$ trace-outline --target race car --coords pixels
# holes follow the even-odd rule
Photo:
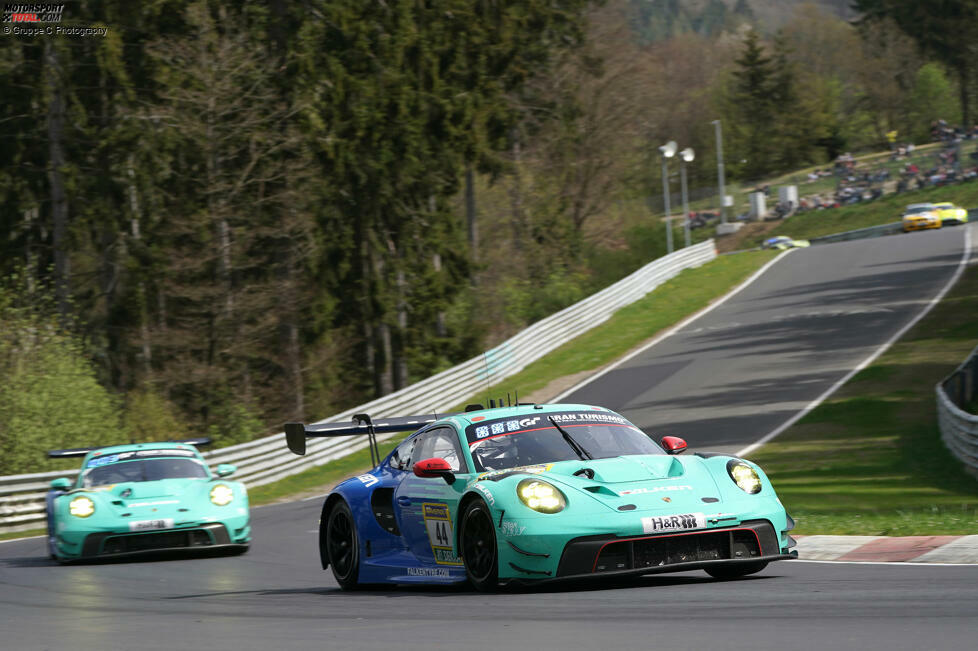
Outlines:
[[[904,232],[928,229],[941,229],[942,223],[934,204],[930,203],[909,204],[902,215],[902,227]]]
[[[248,550],[251,537],[248,497],[244,484],[225,479],[237,469],[231,464],[220,464],[213,473],[195,446],[209,444],[208,438],[181,442],[151,443],[49,451],[51,458],[84,457],[80,471],[74,482],[66,478],[52,480],[46,501],[49,555],[60,563],[175,550],[224,549],[238,554]]]
[[[807,240],[796,240],[786,236],[776,236],[766,239],[762,244],[762,248],[767,249],[771,249],[784,250],[792,248],[806,248],[810,246],[810,242]]]
[[[953,225],[964,224],[968,222],[968,211],[949,202],[934,203],[934,208],[940,220],[942,225]]]
[[[415,416],[378,420],[361,413],[351,422],[285,425],[288,446],[296,454],[306,453],[306,437],[368,435],[373,451],[377,434],[418,429],[381,460],[368,472],[340,483],[324,500],[319,527],[319,552],[322,569],[330,568],[339,586],[349,590],[365,584],[453,584],[467,581],[479,591],[492,591],[502,584],[647,574],[702,569],[715,578],[731,579],[759,572],[770,562],[792,558],[794,542],[788,533],[794,526],[764,472],[753,462],[725,454],[700,453],[677,457],[687,446],[681,438],[665,436],[659,444],[622,416],[603,407],[579,404],[521,405],[500,407],[472,405],[463,414]]]

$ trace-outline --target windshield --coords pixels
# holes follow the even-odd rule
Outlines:
[[[605,412],[588,412],[579,411],[542,414],[530,417],[500,419],[472,424],[465,430],[476,472],[504,469],[569,460],[610,458],[625,455],[661,455],[666,453],[643,432],[621,416]]]
[[[920,205],[916,206],[911,206],[907,208],[906,214],[910,215],[914,214],[918,214],[932,211],[934,208],[930,205]]]
[[[208,479],[208,472],[200,461],[190,458],[156,458],[154,459],[139,459],[110,463],[87,469],[84,474],[82,484],[84,488],[128,482],[139,482],[181,478]]]

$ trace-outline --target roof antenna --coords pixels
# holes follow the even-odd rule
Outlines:
[[[507,392],[507,406],[511,407],[512,405],[512,403],[510,398],[510,394],[511,393]]]
[[[514,389],[514,398],[516,406],[519,406],[518,394],[518,390],[516,389]]]

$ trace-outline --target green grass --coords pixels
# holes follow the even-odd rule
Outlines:
[[[978,480],[968,474],[942,443],[937,425],[934,386],[960,364],[978,341],[978,267],[972,267],[934,310],[894,346],[801,421],[750,456],[765,468],[785,506],[798,522],[797,534],[933,535],[938,534],[972,534],[978,531]]]

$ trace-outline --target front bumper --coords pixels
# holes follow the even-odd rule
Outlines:
[[[933,229],[937,229],[941,228],[942,224],[940,220],[920,220],[911,222],[905,221],[903,223],[903,230],[907,232],[919,230]]]
[[[241,521],[210,522],[176,528],[139,532],[115,530],[104,531],[63,531],[52,540],[55,557],[61,562],[124,557],[153,554],[163,552],[229,549],[247,549],[252,537],[248,518],[232,518]]]

